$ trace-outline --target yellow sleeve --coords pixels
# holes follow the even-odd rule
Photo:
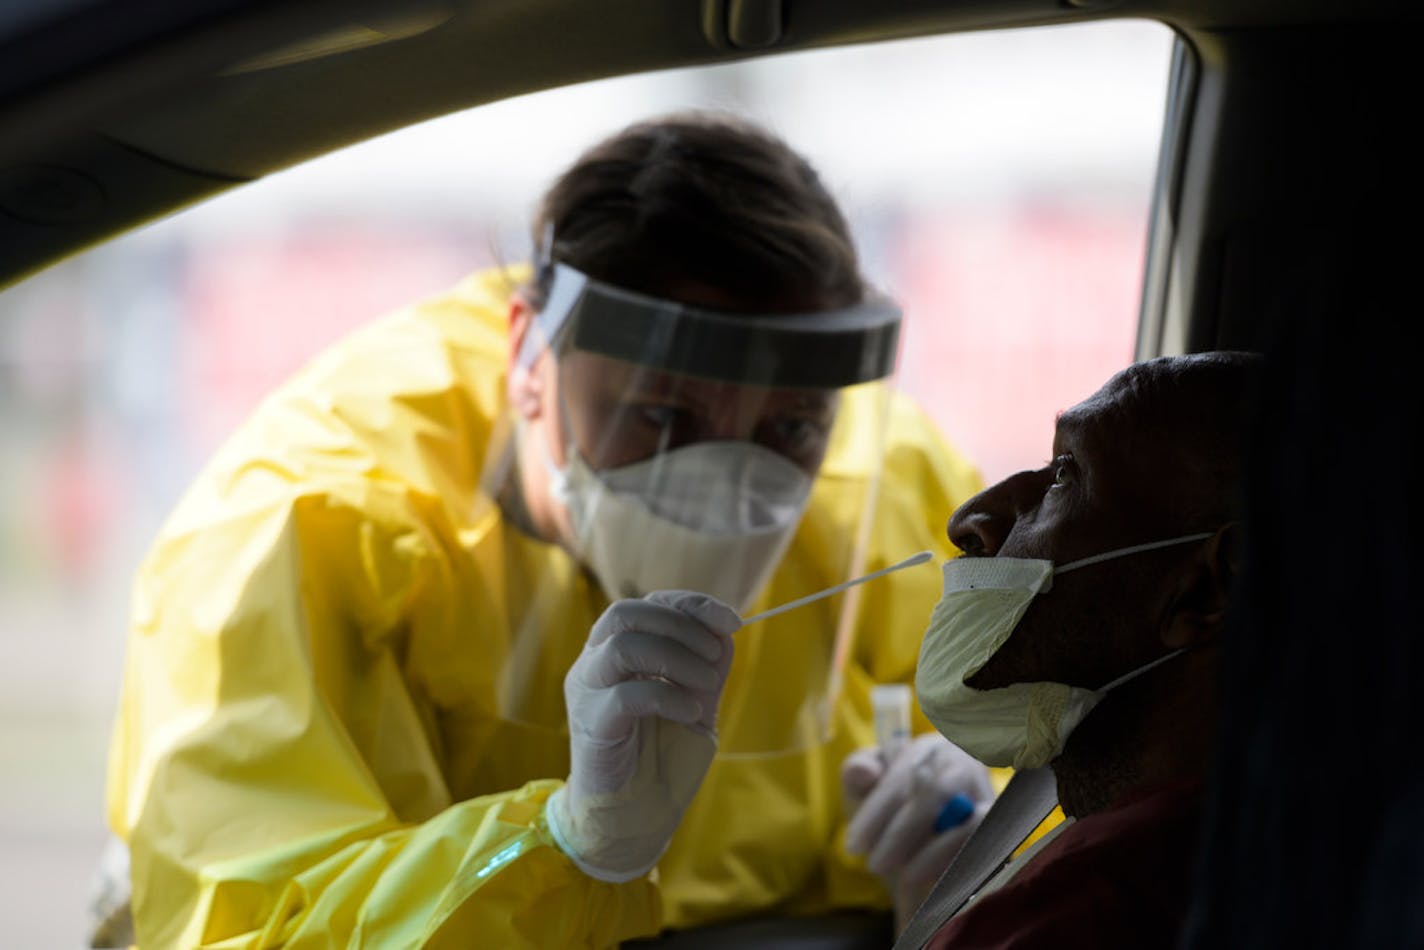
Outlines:
[[[142,947],[594,947],[657,931],[660,916],[658,888],[648,878],[616,886],[585,877],[554,845],[543,821],[543,802],[560,783],[543,779],[497,794],[454,802],[445,787],[439,723],[453,681],[479,682],[481,652],[458,639],[481,636],[479,618],[462,613],[457,587],[479,581],[461,573],[453,537],[438,525],[433,501],[370,478],[315,492],[268,464],[204,479],[171,519],[139,577],[121,705],[110,767],[110,823],[131,845],[136,930]],[[492,690],[467,699],[493,704]]]

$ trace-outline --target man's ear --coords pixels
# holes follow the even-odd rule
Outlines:
[[[506,388],[510,404],[520,416],[527,420],[533,420],[541,414],[544,394],[543,362],[546,354],[538,344],[535,322],[536,311],[521,293],[516,292],[509,300],[509,350]]]
[[[1199,549],[1180,569],[1174,579],[1175,590],[1162,624],[1160,638],[1164,646],[1177,649],[1209,643],[1216,639],[1223,625],[1240,568],[1241,550],[1241,528],[1234,522],[1223,527],[1202,543]]]

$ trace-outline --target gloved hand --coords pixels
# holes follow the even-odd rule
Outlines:
[[[847,757],[840,773],[850,819],[845,844],[849,853],[867,855],[867,867],[883,880],[894,898],[897,920],[902,929],[988,810],[994,796],[986,767],[937,733],[925,733],[913,739],[888,763],[878,747],[861,749]],[[962,816],[958,824],[936,831],[936,827]]]
[[[617,601],[595,622],[583,651],[565,676],[564,687],[571,741],[571,771],[566,785],[549,798],[545,809],[549,828],[560,848],[589,876],[612,882],[628,881],[649,871],[660,858],[712,760],[717,744],[715,727],[718,703],[734,655],[731,635],[742,624],[734,609],[707,595],[685,591],[655,591],[642,599]]]

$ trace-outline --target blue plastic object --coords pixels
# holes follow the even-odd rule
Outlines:
[[[963,793],[955,793],[944,805],[935,819],[933,829],[936,834],[955,828],[964,823],[973,814],[975,806],[972,800]]]

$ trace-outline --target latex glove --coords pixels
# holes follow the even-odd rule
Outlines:
[[[545,809],[550,830],[560,848],[589,876],[612,882],[628,881],[648,872],[660,858],[706,772],[717,747],[715,726],[718,704],[734,652],[731,635],[742,623],[734,610],[709,595],[684,591],[655,591],[642,599],[617,601],[595,622],[583,651],[565,676],[564,689],[571,741],[571,771],[565,786],[549,798]]]
[[[867,867],[884,881],[894,898],[897,920],[902,929],[988,810],[994,796],[986,767],[936,732],[914,737],[889,763],[878,747],[861,749],[847,757],[840,772],[850,818],[845,844],[849,853],[867,856]],[[959,825],[936,833],[935,822],[955,794],[965,795],[974,808]]]

